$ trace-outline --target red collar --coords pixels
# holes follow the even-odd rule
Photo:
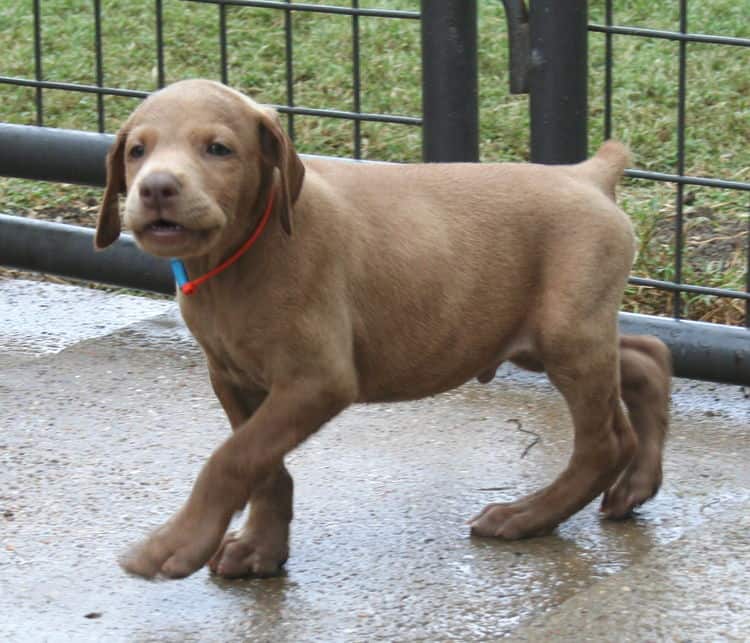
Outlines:
[[[219,265],[203,275],[193,280],[188,280],[187,273],[183,263],[179,260],[172,260],[172,267],[179,289],[186,295],[190,295],[194,294],[198,286],[224,271],[233,264],[254,245],[266,226],[273,208],[275,190],[272,188],[269,195],[265,210],[259,222],[250,236],[237,251]]]

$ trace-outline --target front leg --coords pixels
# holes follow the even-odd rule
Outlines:
[[[249,496],[282,466],[284,456],[357,398],[353,378],[317,378],[274,385],[256,413],[239,427],[212,455],[199,474],[188,501],[176,515],[125,556],[121,564],[126,571],[149,578],[159,574],[173,578],[187,576],[203,566],[217,550],[233,514],[243,509]]]
[[[244,423],[255,413],[262,403],[266,396],[266,391],[249,391],[240,388],[222,376],[221,371],[209,360],[209,374],[212,387],[229,421],[233,431],[238,429]]]
[[[229,578],[248,576],[271,576],[279,573],[289,554],[289,528],[293,512],[293,480],[283,464],[253,489],[250,499],[250,512],[246,523],[240,530],[226,533],[219,548],[210,559],[209,566],[213,573]],[[209,370],[212,386],[229,420],[233,430],[237,430],[259,407],[266,396],[266,392],[249,392],[238,387],[222,375],[221,369],[209,360]]]
[[[282,463],[278,469],[265,478],[254,490],[250,502],[250,511],[246,523],[240,530],[226,534],[218,550],[209,561],[209,567],[213,573],[228,578],[234,578],[251,576],[260,577],[273,576],[279,574],[289,555],[289,528],[293,515],[293,479]]]

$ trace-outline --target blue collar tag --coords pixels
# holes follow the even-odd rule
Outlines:
[[[185,266],[182,260],[175,258],[171,258],[170,262],[173,274],[179,290],[182,290],[183,285],[189,281],[186,270]]]

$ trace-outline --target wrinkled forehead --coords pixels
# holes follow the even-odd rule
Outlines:
[[[159,125],[159,126],[195,123],[203,126],[220,123],[233,129],[241,129],[256,124],[258,119],[267,115],[262,106],[242,94],[223,85],[210,81],[183,81],[171,85],[150,95],[134,112],[129,120],[129,130],[141,125]]]

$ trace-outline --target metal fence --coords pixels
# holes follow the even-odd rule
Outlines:
[[[746,245],[746,273],[745,292],[706,287],[683,283],[683,259],[685,186],[691,185],[746,192],[750,191],[750,183],[711,177],[687,176],[685,172],[685,160],[686,138],[689,134],[686,118],[686,99],[688,88],[686,69],[689,43],[703,43],[730,48],[750,48],[750,39],[724,36],[690,33],[688,22],[688,0],[679,0],[679,32],[616,25],[612,0],[606,0],[605,11],[605,24],[590,24],[588,28],[592,32],[604,34],[604,45],[606,49],[604,135],[608,139],[612,131],[613,58],[614,36],[662,39],[677,43],[678,54],[676,167],[673,174],[659,173],[632,169],[627,172],[628,176],[639,179],[670,182],[676,184],[675,201],[674,242],[674,282],[668,282],[631,277],[632,284],[659,288],[673,293],[672,308],[673,315],[677,320],[683,316],[683,292],[741,299],[745,301],[745,326],[750,328],[750,233]],[[750,213],[750,195],[747,208]]]
[[[641,180],[675,183],[674,257],[673,280],[668,281],[636,277],[629,279],[632,285],[650,287],[672,293],[672,315],[674,319],[683,319],[683,297],[685,293],[739,299],[745,302],[744,325],[750,329],[750,233],[746,245],[746,275],[745,292],[683,283],[685,186],[693,185],[735,191],[746,195],[750,188],[750,183],[713,177],[688,176],[685,172],[685,146],[689,131],[686,121],[687,78],[686,73],[689,43],[702,43],[731,48],[750,48],[750,39],[724,36],[691,33],[688,29],[688,0],[679,0],[679,31],[656,30],[615,24],[613,0],[605,1],[605,24],[586,24],[587,2],[579,0],[562,3],[545,3],[545,11],[531,13],[531,63],[528,83],[531,96],[531,143],[532,159],[539,162],[554,163],[576,162],[585,157],[588,119],[586,78],[588,33],[602,33],[605,52],[603,131],[605,140],[612,135],[615,37],[662,39],[677,43],[678,71],[677,79],[675,172],[667,173],[628,169],[626,176]]]
[[[294,137],[297,116],[350,120],[353,156],[360,159],[363,122],[389,123],[408,128],[422,127],[423,156],[426,161],[474,161],[478,159],[477,13],[475,0],[421,0],[421,12],[362,8],[358,0],[339,6],[278,0],[180,0],[185,3],[216,6],[219,60],[216,78],[232,83],[228,61],[227,12],[243,7],[272,10],[283,13],[286,102],[274,106],[286,116],[289,133]],[[678,128],[675,172],[670,174],[631,169],[626,172],[633,179],[675,183],[674,279],[670,281],[632,277],[631,284],[673,292],[672,321],[624,314],[620,320],[627,331],[658,333],[673,347],[678,374],[721,381],[750,382],[750,336],[743,329],[682,321],[684,293],[736,298],[745,302],[745,325],[750,328],[750,294],[683,282],[684,186],[697,185],[747,194],[750,184],[718,178],[693,177],[685,175],[685,112],[687,48],[694,42],[744,48],[750,46],[750,39],[689,33],[687,0],[679,0],[680,26],[675,32],[616,25],[612,0],[606,0],[604,24],[589,24],[587,1],[533,0],[530,12],[521,0],[502,0],[508,17],[512,92],[528,92],[531,120],[530,147],[532,161],[551,163],[576,162],[586,156],[588,119],[587,64],[589,33],[601,34],[606,53],[603,132],[606,138],[612,132],[613,54],[618,38],[656,38],[676,41],[679,59],[677,116]],[[422,50],[422,115],[398,115],[362,111],[360,33],[362,20],[420,21]],[[95,185],[103,184],[103,158],[110,136],[0,124],[0,175]],[[295,94],[295,14],[312,12],[349,17],[351,22],[352,102],[350,110],[298,105]],[[6,231],[4,243],[0,243],[0,264],[143,287],[161,268],[146,258],[119,261],[104,274],[106,257],[79,262],[41,251],[32,240],[55,232],[35,222],[27,227],[0,215],[0,229]],[[95,95],[99,132],[106,130],[105,96],[142,98],[149,92],[105,85],[100,0],[93,0],[91,19],[94,24],[95,84],[47,80],[43,68],[40,0],[33,0],[35,77],[0,76],[0,84],[33,88],[36,125],[45,125],[45,91],[56,90]],[[162,0],[154,0],[154,55],[157,87],[166,84]],[[88,242],[85,232],[67,233],[66,242],[78,257]],[[139,272],[131,281],[120,272],[130,265]],[[156,291],[170,288],[163,275],[155,279]],[[750,291],[750,251],[748,247],[748,287]]]
[[[229,9],[241,7],[276,10],[284,14],[284,55],[286,103],[272,105],[287,118],[287,131],[295,139],[295,116],[343,119],[352,122],[353,158],[361,158],[361,122],[375,122],[422,127],[425,161],[478,161],[478,125],[476,47],[476,0],[446,0],[439,3],[422,0],[423,11],[415,11],[360,8],[360,0],[350,0],[351,7],[278,0],[179,0],[184,3],[215,5],[217,10],[219,63],[215,78],[230,84],[228,56],[227,19]],[[423,57],[423,115],[400,115],[366,112],[361,109],[361,83],[360,24],[362,18],[421,21]],[[350,111],[296,105],[295,98],[294,16],[300,12],[351,17],[353,99]],[[94,25],[94,57],[96,84],[86,84],[46,79],[43,67],[42,17],[41,0],[33,0],[34,40],[34,78],[0,75],[0,84],[35,88],[35,125],[45,126],[44,90],[56,90],[97,95],[98,132],[105,132],[105,96],[145,98],[149,91],[106,86],[104,82],[104,74],[101,0],[93,0],[91,18]],[[157,88],[164,87],[166,80],[163,0],[154,0],[154,53]]]

